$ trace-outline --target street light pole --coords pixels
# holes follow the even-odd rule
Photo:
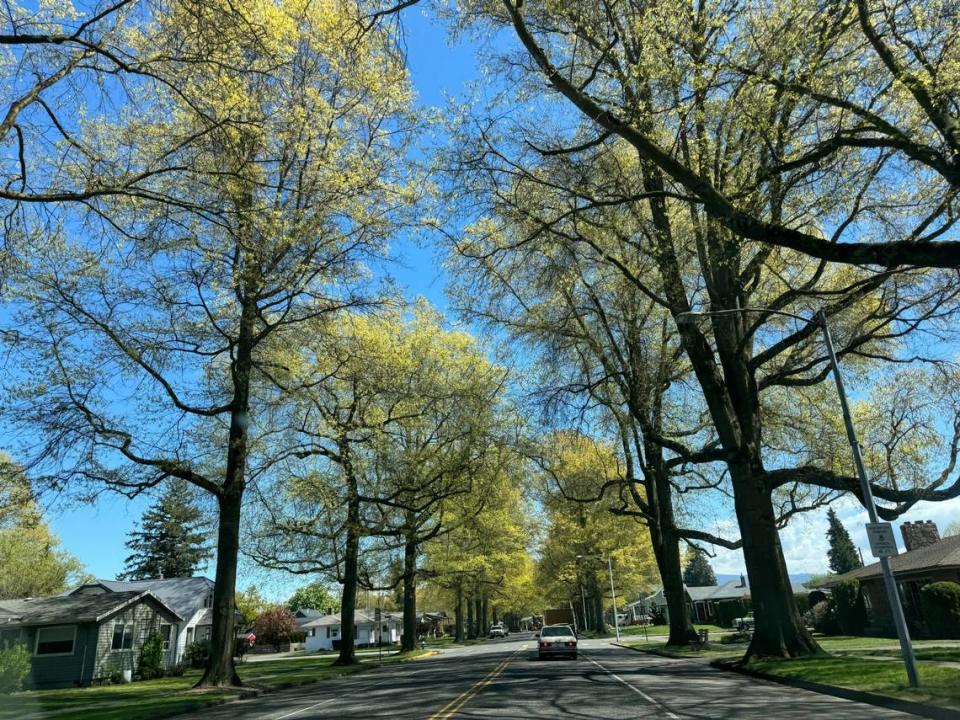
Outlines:
[[[872,492],[867,478],[860,447],[853,424],[838,363],[829,329],[826,315],[822,310],[818,311],[816,319],[812,319],[788,312],[759,307],[748,307],[715,311],[699,312],[689,311],[676,314],[675,318],[678,323],[683,319],[690,318],[753,312],[786,316],[808,323],[817,323],[821,327],[838,393],[847,435],[861,487],[862,502],[867,511],[871,523],[878,523],[878,518]],[[887,557],[882,555],[879,560],[883,576],[887,599],[894,621],[910,687],[918,687],[919,683],[916,662],[896,582]]]
[[[845,390],[825,313],[821,309],[817,316],[822,328],[842,409],[843,417],[863,495],[863,503],[867,510],[871,523],[878,523],[878,518],[870,484],[867,478],[860,446],[856,435],[848,405]],[[891,613],[893,617],[909,681],[910,687],[918,687],[919,681],[915,658],[896,582],[887,555],[879,558]]]
[[[607,560],[610,579],[613,609],[614,620],[617,642],[620,643],[620,635],[618,615],[612,568],[612,557],[608,555]]]
[[[620,642],[620,634],[617,608],[616,603],[615,587],[612,569],[612,556],[593,555],[589,556],[577,555],[576,559],[579,563],[579,560],[589,558],[606,559],[608,565],[608,569],[611,588],[614,622],[617,641]]]

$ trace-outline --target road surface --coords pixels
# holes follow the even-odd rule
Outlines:
[[[563,659],[537,660],[535,640],[528,634],[467,647],[446,649],[440,655],[272,694],[180,716],[180,720],[365,720],[369,718],[404,718],[430,720],[481,718],[588,718],[592,720],[619,720],[627,718],[649,718],[653,720],[699,720],[708,718],[747,720],[798,720],[821,716],[833,720],[906,720],[914,716],[783,686],[713,669],[699,661],[669,659],[617,647],[604,640],[582,640],[577,661]]]

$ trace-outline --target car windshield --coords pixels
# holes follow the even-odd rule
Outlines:
[[[541,636],[544,637],[559,637],[572,636],[574,631],[568,626],[558,626],[556,627],[546,627],[542,629]]]

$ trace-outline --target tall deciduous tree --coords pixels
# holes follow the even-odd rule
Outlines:
[[[109,225],[98,225],[103,214],[70,219],[48,234],[30,229],[28,261],[17,280],[20,368],[13,420],[32,426],[41,440],[35,458],[56,484],[95,481],[132,494],[171,478],[185,479],[211,495],[217,503],[218,535],[211,656],[200,686],[240,684],[233,662],[235,592],[242,506],[248,484],[271,465],[270,446],[258,441],[269,430],[258,423],[277,396],[272,367],[261,351],[267,340],[302,323],[368,302],[368,262],[379,259],[410,200],[401,164],[410,127],[408,79],[392,35],[365,21],[364,8],[332,2],[212,1],[174,5],[139,34],[137,42],[171,61],[165,70],[178,76],[177,93],[156,87],[116,123],[89,126],[90,141],[135,156],[147,146],[184,133],[197,140],[172,149],[179,171],[156,178],[158,190],[173,187],[191,195],[190,208],[176,208],[141,197],[113,198]],[[204,62],[178,62],[186,54],[204,58]]]
[[[835,573],[842,574],[863,566],[862,562],[849,534],[832,507],[827,512],[828,526],[826,536],[829,543],[828,556],[830,570]]]
[[[202,511],[195,502],[188,482],[178,479],[169,483],[160,498],[143,513],[139,529],[130,533],[126,546],[134,552],[125,559],[125,569],[120,577],[128,580],[187,577],[192,576],[213,553],[207,542],[206,525]]]
[[[368,585],[363,555],[375,549],[403,548],[402,574],[404,617],[404,649],[414,649],[419,546],[450,529],[451,507],[464,503],[479,509],[483,501],[482,486],[497,450],[498,415],[505,372],[485,359],[474,339],[464,333],[446,330],[437,314],[421,304],[407,319],[400,311],[367,315],[353,314],[335,326],[317,327],[316,334],[302,337],[297,353],[282,362],[291,370],[283,380],[285,386],[298,389],[287,415],[288,455],[302,462],[296,468],[300,480],[273,510],[263,541],[252,551],[261,562],[301,572],[335,572],[342,584],[341,617],[344,626],[351,626],[360,584]],[[353,637],[345,637],[340,647],[340,663],[354,663]],[[290,356],[289,348],[279,348],[277,357]]]

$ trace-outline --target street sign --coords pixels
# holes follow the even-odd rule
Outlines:
[[[866,528],[872,554],[875,558],[889,557],[898,555],[898,550],[894,534],[892,523],[878,522],[876,523],[867,523]]]

